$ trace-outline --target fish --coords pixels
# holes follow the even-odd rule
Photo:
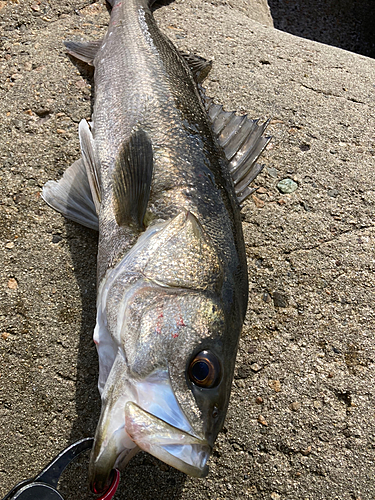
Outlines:
[[[226,110],[206,95],[202,84],[213,64],[200,56],[180,52],[158,27],[152,13],[152,0],[110,0],[111,11],[108,29],[103,39],[87,42],[65,41],[69,56],[94,67],[94,103],[91,121],[83,119],[79,124],[80,158],[69,167],[59,181],[48,181],[43,188],[42,196],[46,203],[69,219],[98,231],[97,282],[97,311],[94,337],[99,359],[99,389],[102,404],[89,466],[90,487],[96,493],[106,491],[113,469],[123,469],[138,451],[143,450],[192,477],[205,477],[208,472],[208,461],[227,412],[238,345],[248,303],[248,279],[245,246],[241,220],[241,206],[254,190],[250,185],[264,167],[256,162],[270,139],[264,135],[267,124]]]

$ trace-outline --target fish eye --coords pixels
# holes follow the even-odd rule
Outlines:
[[[211,388],[215,386],[219,383],[221,376],[221,367],[218,358],[212,352],[204,350],[197,354],[195,356],[190,363],[188,370],[188,374],[191,382],[200,387],[207,388]]]

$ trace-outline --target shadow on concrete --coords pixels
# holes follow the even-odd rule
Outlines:
[[[308,39],[335,46],[370,57],[375,57],[375,12],[373,0],[311,0],[307,2],[303,0],[268,0],[275,28]]]

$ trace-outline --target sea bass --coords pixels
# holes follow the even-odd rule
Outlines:
[[[211,63],[197,56],[182,54],[157,27],[147,0],[113,0],[109,28],[103,40],[85,43],[66,42],[69,54],[95,67],[95,101],[91,123],[83,119],[78,126],[82,157],[69,167],[60,181],[50,181],[43,187],[43,198],[49,205],[71,219],[99,231],[97,317],[94,336],[99,358],[99,389],[103,402],[90,461],[90,481],[95,492],[105,491],[112,469],[124,467],[139,450],[144,450],[181,471],[196,477],[204,477],[208,471],[207,461],[227,411],[238,343],[248,302],[248,281],[245,248],[239,207],[253,190],[249,186],[262,167],[255,162],[270,138],[262,136],[266,125],[224,110],[205,95],[201,84],[211,68]]]

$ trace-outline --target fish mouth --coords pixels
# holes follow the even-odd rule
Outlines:
[[[89,472],[91,489],[95,493],[101,493],[107,490],[114,467],[122,469],[140,449],[149,453],[169,465],[191,476],[201,478],[205,477],[208,473],[209,468],[207,462],[213,449],[205,439],[200,439],[172,425],[141,408],[138,404],[128,401],[125,405],[125,425],[114,433],[107,442],[103,443],[96,441],[92,452]]]
[[[211,452],[211,445],[194,430],[182,410],[175,396],[167,370],[157,370],[144,379],[133,383],[127,378],[121,378],[121,365],[110,372],[116,381],[109,381],[105,400],[96,433],[94,446],[91,453],[89,471],[90,485],[93,492],[103,492],[107,488],[113,468],[123,469],[134,455],[141,449],[179,470],[194,477],[205,477],[208,472],[207,462]],[[119,357],[116,362],[120,363],[123,358]]]
[[[191,476],[202,478],[208,474],[208,467],[207,462],[210,456],[211,448],[207,441],[196,437],[169,424],[163,420],[148,412],[143,409],[138,405],[130,401],[125,404],[125,425],[127,433],[139,448],[147,452],[171,466]]]

